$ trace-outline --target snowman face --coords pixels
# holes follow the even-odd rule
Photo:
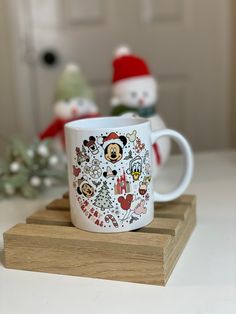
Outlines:
[[[116,99],[121,103],[127,105],[131,107],[138,108],[147,107],[155,104],[157,100],[158,93],[157,84],[153,77],[144,77],[138,78],[126,79],[118,82],[114,84],[113,89],[113,94]]]
[[[97,113],[97,109],[95,104],[91,101],[87,99],[83,98],[74,98],[67,101],[66,100],[62,101],[58,101],[55,105],[55,113],[56,117],[66,120],[74,119],[79,118],[84,115]]]

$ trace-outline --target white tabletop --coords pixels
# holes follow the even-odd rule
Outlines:
[[[187,192],[197,194],[197,225],[168,282],[165,287],[110,281],[76,277],[5,269],[0,263],[0,314],[29,314],[78,313],[82,314],[99,313],[108,314],[145,313],[179,313],[183,314],[208,313],[221,314],[236,313],[236,151],[226,151],[195,154],[195,172],[193,180]],[[2,233],[16,223],[23,222],[27,216],[42,207],[54,198],[62,194],[66,190],[61,188],[52,190],[37,200],[29,201],[17,198],[17,199],[0,202],[0,252],[3,247]],[[180,158],[176,156],[170,160],[160,177],[159,189],[166,189],[171,187],[170,182],[174,181],[180,172]]]

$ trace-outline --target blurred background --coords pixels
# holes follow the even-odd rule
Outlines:
[[[66,62],[78,62],[95,94],[95,99],[103,115],[110,112],[111,85],[113,52],[117,46],[124,43],[130,46],[133,52],[141,56],[147,61],[154,76],[158,79],[160,90],[158,109],[169,127],[179,130],[189,139],[195,151],[224,149],[236,145],[236,92],[234,87],[236,80],[236,65],[234,56],[236,51],[235,40],[236,26],[235,22],[236,10],[236,1],[232,0],[49,0],[0,0],[0,136],[8,137],[14,134],[21,134],[26,138],[31,139],[47,126],[53,115],[53,101],[57,79]],[[0,143],[0,153],[3,149],[3,142]]]

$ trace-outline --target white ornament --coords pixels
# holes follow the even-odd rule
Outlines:
[[[44,144],[40,144],[37,149],[38,154],[43,157],[48,157],[49,153],[48,147]]]
[[[31,176],[30,183],[33,187],[39,187],[41,184],[41,179],[37,176],[33,176],[32,178]]]
[[[7,195],[13,195],[15,191],[15,188],[9,183],[5,183],[4,188],[5,191]]]
[[[59,163],[57,162],[59,161],[57,156],[56,155],[52,155],[49,159],[49,164],[52,166],[54,166]]]
[[[44,178],[43,182],[46,187],[51,187],[52,185],[52,180],[49,178]]]
[[[18,172],[20,168],[20,164],[19,163],[15,161],[16,162],[12,162],[10,165],[10,171],[13,173],[17,173]]]

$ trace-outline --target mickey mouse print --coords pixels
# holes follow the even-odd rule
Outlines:
[[[74,192],[77,201],[81,210],[89,223],[94,224],[106,232],[123,229],[129,230],[132,224],[134,230],[139,220],[146,214],[149,206],[151,190],[151,178],[149,169],[151,164],[150,155],[150,151],[146,148],[149,146],[142,142],[142,135],[135,129],[130,132],[122,133],[118,130],[110,132],[105,132],[90,134],[85,138],[81,138],[81,144],[74,148],[74,162],[72,171]]]

